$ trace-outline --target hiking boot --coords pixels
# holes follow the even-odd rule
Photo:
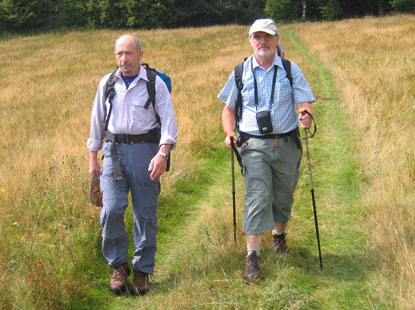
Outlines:
[[[258,256],[256,251],[252,251],[251,254],[246,257],[246,270],[243,279],[247,281],[253,280],[257,278],[262,267],[260,261],[260,256]]]
[[[288,248],[286,244],[286,240],[285,239],[286,233],[282,233],[284,234],[276,235],[272,235],[272,247],[274,251],[278,253],[287,254],[288,252]]]
[[[110,281],[110,290],[116,292],[122,292],[125,290],[126,286],[126,280],[129,275],[130,275],[131,271],[131,270],[127,262],[125,262],[115,267]]]
[[[146,273],[141,272],[137,270],[134,270],[134,277],[132,289],[132,294],[137,296],[142,295],[144,295],[149,291],[148,286],[148,274]]]

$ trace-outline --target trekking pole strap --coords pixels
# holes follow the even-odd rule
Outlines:
[[[231,146],[233,151],[235,154],[240,167],[241,167],[241,172],[243,176],[243,164],[241,156],[238,151],[235,144],[233,138],[235,137],[231,136],[230,138],[231,142]]]
[[[304,110],[299,111],[300,114],[304,113],[310,116],[313,122],[314,128],[312,134],[311,132],[309,128],[306,130],[309,130],[310,132],[310,138],[313,138],[317,130],[317,126],[313,116],[307,109],[302,109]]]

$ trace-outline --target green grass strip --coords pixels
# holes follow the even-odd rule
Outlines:
[[[324,268],[321,272],[316,267],[318,263],[315,236],[311,247],[307,247],[315,256],[313,268],[307,268],[308,275],[298,282],[302,282],[307,279],[306,283],[311,289],[313,302],[318,309],[381,309],[383,305],[377,305],[377,301],[371,298],[370,272],[374,270],[373,264],[368,255],[366,239],[369,234],[364,224],[365,211],[359,202],[359,168],[356,163],[353,145],[357,137],[352,134],[348,127],[347,120],[343,111],[341,94],[336,85],[335,79],[327,66],[313,55],[294,32],[289,30],[282,30],[284,39],[288,38],[293,47],[312,65],[313,79],[310,83],[317,83],[318,95],[314,110],[318,128],[317,134],[310,142],[310,154],[313,168],[313,177],[320,227],[320,235]],[[296,204],[300,206],[301,217],[291,225],[304,225],[307,214],[312,219],[311,196],[306,197],[304,193],[309,189],[309,182],[305,165],[303,165],[302,179],[299,185],[300,199]],[[303,210],[306,205],[308,210]],[[310,220],[307,225],[312,225]]]

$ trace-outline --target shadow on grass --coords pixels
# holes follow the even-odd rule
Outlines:
[[[78,302],[74,301],[69,309],[110,309],[109,305],[113,304],[119,297],[128,300],[139,298],[148,298],[159,295],[168,295],[173,291],[181,288],[185,290],[189,288],[185,283],[202,282],[206,293],[212,294],[211,299],[215,301],[215,295],[220,289],[226,296],[226,289],[241,297],[247,293],[260,296],[271,287],[275,290],[283,292],[287,289],[295,298],[302,301],[306,297],[311,299],[312,292],[319,289],[319,286],[329,283],[342,283],[346,286],[353,287],[358,283],[364,282],[368,274],[368,264],[367,257],[355,253],[335,255],[331,253],[327,254],[323,253],[323,270],[320,269],[317,249],[291,245],[289,255],[276,254],[269,248],[264,248],[261,253],[263,267],[260,280],[255,283],[247,283],[242,280],[245,267],[245,250],[239,246],[245,241],[239,239],[237,245],[233,245],[233,240],[227,240],[226,251],[215,251],[203,246],[195,259],[184,254],[180,261],[180,253],[176,253],[175,265],[170,267],[168,272],[161,275],[157,273],[157,265],[155,276],[150,276],[150,293],[146,296],[135,297],[130,293],[132,276],[129,277],[128,290],[122,294],[117,295],[109,291],[108,284],[111,268],[105,266],[105,262],[100,262],[103,268],[98,268],[102,272],[102,277],[86,296],[77,296]],[[100,251],[100,242],[97,242],[97,251]],[[314,280],[303,282],[306,278]],[[204,260],[199,260],[202,255]]]

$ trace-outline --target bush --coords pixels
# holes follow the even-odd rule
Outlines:
[[[301,1],[295,0],[267,0],[264,12],[273,19],[278,22],[281,21],[294,20],[300,18],[302,13],[302,5]]]
[[[341,17],[343,13],[343,9],[340,3],[334,0],[329,0],[326,5],[321,7],[321,14],[324,20],[335,20],[341,18]]]
[[[391,3],[392,8],[400,12],[408,12],[415,13],[415,0],[393,0],[389,3]]]
[[[175,20],[170,7],[168,1],[162,1],[143,0],[139,1],[127,1],[126,4],[127,11],[128,13],[127,26],[135,28],[145,28],[149,29],[154,28],[159,28],[171,26]]]
[[[0,27],[6,30],[19,29],[24,30],[28,30],[47,25],[47,18],[53,8],[51,0],[37,0],[39,1],[31,0],[2,0],[0,3]]]

